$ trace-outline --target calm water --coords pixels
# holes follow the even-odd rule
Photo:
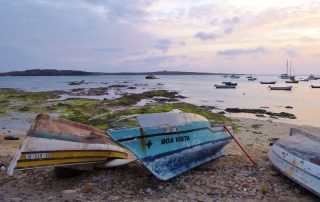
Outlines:
[[[297,115],[297,120],[280,119],[283,121],[298,124],[305,124],[309,125],[320,126],[320,89],[314,89],[310,88],[311,84],[316,85],[320,85],[320,80],[305,82],[300,82],[297,84],[287,84],[282,80],[276,76],[256,76],[258,81],[249,81],[243,76],[239,79],[230,79],[219,76],[213,76],[161,76],[156,80],[147,80],[142,76],[78,76],[44,77],[0,77],[0,88],[18,88],[23,90],[34,91],[63,90],[77,88],[88,88],[105,86],[127,82],[126,85],[135,85],[139,88],[135,90],[129,90],[129,92],[135,93],[156,88],[160,89],[175,90],[188,97],[185,101],[199,105],[209,105],[218,107],[220,109],[224,109],[228,107],[251,108],[270,107],[267,110],[274,112],[288,112]],[[293,91],[271,91],[267,89],[268,85],[263,85],[259,83],[261,81],[277,81],[276,86],[294,86]],[[222,81],[227,81],[238,82],[237,89],[214,89],[213,84],[221,84]],[[77,86],[71,86],[66,83],[69,81],[80,81],[83,80],[93,83]],[[112,93],[108,96],[103,96],[109,98],[117,97],[117,93]],[[249,117],[253,117],[253,115],[241,114],[236,114],[236,116]],[[292,106],[294,109],[286,109],[285,106]],[[100,82],[108,82],[108,84],[103,84]],[[160,83],[165,85],[156,85]],[[104,97],[95,97],[99,99]]]

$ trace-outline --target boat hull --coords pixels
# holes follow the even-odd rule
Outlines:
[[[276,81],[272,82],[264,82],[262,81],[259,83],[264,84],[276,84]]]
[[[108,133],[113,139],[127,148],[137,156],[141,161],[158,179],[167,180],[183,173],[206,162],[217,158],[223,155],[221,149],[231,141],[231,137],[225,133],[223,126],[215,127],[211,127],[208,122],[199,122],[190,124],[177,126],[170,128],[151,128],[123,130],[109,130]]]
[[[279,140],[270,148],[269,153],[269,158],[275,167],[285,175],[289,178],[305,188],[319,196],[320,196],[320,157],[319,149],[320,143],[318,137],[314,138],[309,134],[307,135],[295,129],[291,134],[293,135]]]
[[[215,88],[218,89],[235,89],[236,87],[236,85],[215,85]]]
[[[288,86],[290,87],[269,87],[271,91],[272,90],[284,90],[291,91],[292,90],[292,86]]]
[[[73,166],[74,169],[79,165],[94,165],[99,164],[99,167],[110,167],[127,164],[137,159],[132,153],[115,142],[102,131],[96,128],[82,124],[60,119],[56,119],[44,114],[39,114],[28,132],[26,138],[12,160],[7,171],[9,175],[13,174],[14,170],[20,170],[41,167],[56,167]]]

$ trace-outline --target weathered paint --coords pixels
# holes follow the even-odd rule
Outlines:
[[[101,162],[105,162],[111,159],[128,159],[128,155],[126,151],[122,148],[120,146],[104,144],[95,144],[83,143],[59,140],[53,139],[49,139],[33,137],[27,137],[18,151],[11,162],[8,168],[8,174],[12,175],[15,169],[26,169],[35,167],[54,166],[70,165],[82,163],[84,164]],[[30,156],[34,155],[36,158],[27,158],[28,154]],[[128,163],[128,161],[124,161],[121,163]]]
[[[181,121],[177,122],[183,125],[169,125],[154,127],[134,128],[130,129],[108,130],[108,134],[116,141],[127,148],[136,155],[151,172],[158,178],[162,180],[167,180],[202,164],[218,157],[222,155],[221,149],[228,143],[231,141],[231,137],[225,133],[223,126],[212,127],[208,121],[203,121],[203,116],[200,120],[193,120],[193,122],[181,123]],[[145,145],[144,149],[141,148],[142,138]],[[139,132],[143,129],[143,135]],[[150,121],[146,124],[150,126]],[[179,113],[183,115],[185,113]]]
[[[295,129],[291,130],[291,136],[286,137],[279,140],[270,148],[269,153],[269,158],[272,162],[276,168],[277,168],[288,177],[297,183],[309,190],[320,196],[320,165],[312,161],[315,159],[319,159],[320,155],[319,151],[320,147],[320,138]]]

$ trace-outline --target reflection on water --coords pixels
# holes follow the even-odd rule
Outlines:
[[[223,109],[228,107],[251,108],[270,107],[267,110],[275,112],[286,112],[295,114],[298,120],[286,120],[293,123],[305,124],[319,126],[320,114],[320,109],[318,105],[320,100],[320,89],[314,89],[310,88],[311,84],[316,85],[320,85],[320,81],[300,82],[297,84],[287,84],[282,80],[276,76],[254,76],[258,78],[256,81],[249,81],[243,76],[239,79],[224,78],[221,76],[194,76],[161,76],[156,80],[147,80],[142,76],[72,76],[50,77],[0,77],[0,87],[18,88],[29,91],[65,90],[68,89],[83,88],[104,87],[114,84],[121,84],[125,85],[136,86],[136,90],[130,91],[135,93],[151,89],[165,89],[178,91],[183,95],[188,97],[185,101],[199,105],[211,105]],[[259,81],[277,81],[276,86],[294,86],[293,91],[272,91],[268,90],[268,85],[262,85]],[[224,81],[238,82],[237,89],[215,89],[213,84],[220,84]],[[80,81],[84,80],[90,84],[75,86],[71,86],[66,83],[70,81]],[[288,109],[284,106],[292,106],[294,109]],[[165,85],[157,85],[161,83]],[[109,96],[104,98],[111,98]]]

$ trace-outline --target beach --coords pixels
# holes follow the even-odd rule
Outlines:
[[[157,179],[138,161],[124,166],[107,169],[103,169],[85,172],[78,176],[71,178],[63,179],[55,178],[53,168],[38,169],[23,171],[18,171],[11,177],[2,172],[0,174],[0,199],[6,201],[13,199],[24,201],[62,201],[65,190],[73,190],[76,195],[76,201],[191,201],[236,201],[318,201],[316,196],[290,180],[274,168],[268,159],[269,139],[276,137],[280,138],[288,135],[291,128],[296,128],[320,135],[320,128],[308,126],[299,126],[283,123],[278,123],[271,120],[265,121],[243,118],[232,118],[240,126],[240,132],[236,134],[238,140],[258,163],[258,167],[254,167],[241,151],[234,141],[224,148],[225,156],[205,164],[189,171],[168,181],[161,181]],[[8,159],[7,155],[12,156],[19,146],[20,141],[1,141],[0,149],[1,159]]]
[[[7,201],[62,201],[71,199],[77,201],[211,201],[215,200],[222,201],[271,201],[317,201],[316,196],[292,181],[275,169],[268,158],[269,138],[279,138],[288,136],[291,128],[298,128],[316,135],[320,135],[320,128],[308,125],[302,125],[300,117],[295,118],[294,110],[298,105],[289,106],[281,105],[276,107],[254,100],[241,108],[226,108],[238,106],[230,104],[229,100],[244,96],[238,91],[222,91],[215,97],[208,96],[208,100],[204,101],[201,95],[209,94],[208,90],[201,91],[193,95],[183,90],[176,91],[170,90],[170,85],[167,80],[155,81],[133,81],[124,76],[120,82],[117,76],[112,82],[102,83],[108,77],[102,77],[93,82],[81,79],[81,84],[75,86],[68,84],[76,79],[58,78],[64,82],[58,86],[51,86],[52,81],[48,81],[48,86],[42,86],[44,78],[39,78],[39,83],[34,83],[26,89],[16,88],[0,88],[0,103],[4,103],[0,108],[0,157],[7,166],[11,158],[19,148],[32,122],[38,113],[46,113],[52,116],[86,124],[102,129],[108,129],[112,122],[124,116],[149,113],[166,112],[177,110],[198,114],[203,116],[213,123],[229,125],[233,127],[235,136],[257,163],[257,168],[248,160],[234,141],[224,148],[224,156],[200,166],[167,181],[160,181],[146,169],[139,160],[124,166],[105,169],[96,169],[71,178],[62,179],[55,176],[55,170],[51,168],[42,168],[15,172],[13,176],[9,176],[4,172],[0,172],[0,200]],[[20,140],[3,140],[6,135],[19,136]],[[216,104],[222,102],[225,108]],[[290,105],[299,101],[287,102]],[[232,113],[244,111],[250,113]],[[17,78],[11,78],[12,82]],[[211,99],[216,101],[207,102]]]

